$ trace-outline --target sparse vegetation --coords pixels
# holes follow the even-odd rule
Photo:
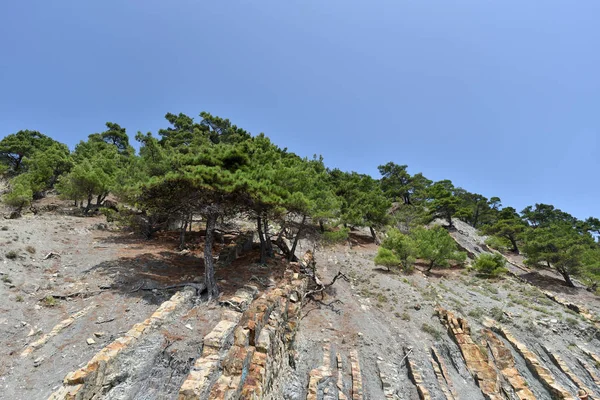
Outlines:
[[[53,297],[54,296],[48,295],[42,301],[43,305],[47,307],[53,307],[57,305],[58,304],[58,300]]]
[[[485,311],[480,307],[476,307],[468,312],[468,316],[472,317],[478,320],[481,320]]]
[[[421,330],[429,334],[436,340],[440,340],[442,335],[441,336],[441,332],[432,326],[426,323],[423,323],[422,327],[421,325]]]
[[[325,243],[330,244],[337,244],[345,242],[348,240],[350,230],[347,228],[341,228],[337,230],[327,231],[322,234],[322,239]]]
[[[35,247],[34,247],[30,245],[28,245],[25,249],[28,253],[33,254],[37,253],[36,252],[36,251]]]
[[[1,282],[8,283],[12,283],[12,279],[7,275],[3,275],[1,279],[3,281]]]
[[[494,307],[490,310],[490,314],[491,318],[492,318],[498,322],[503,322],[506,320],[505,315],[503,309],[502,309],[498,307]]]
[[[5,257],[8,259],[14,260],[17,259],[18,255],[17,251],[11,250],[5,253]]]
[[[490,254],[484,253],[479,256],[475,261],[472,266],[480,275],[486,277],[495,278],[507,272],[505,265],[506,262],[503,256],[499,254]]]

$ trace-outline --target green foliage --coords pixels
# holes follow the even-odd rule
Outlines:
[[[392,216],[393,224],[395,226],[401,231],[405,233],[410,233],[411,231],[428,223],[430,219],[430,217],[425,208],[419,205],[401,205],[394,208]]]
[[[391,229],[382,243],[377,255],[374,261],[376,265],[384,266],[388,268],[399,266],[406,272],[411,271],[417,251],[417,247],[415,241],[407,235],[402,234],[398,229]]]
[[[442,336],[441,332],[432,326],[426,323],[422,323],[421,330],[429,334],[436,340],[440,340]]]
[[[9,192],[2,197],[4,203],[20,212],[25,207],[29,205],[33,199],[34,192],[33,192],[30,178],[26,175],[20,175],[11,180],[11,187]]]
[[[511,248],[511,244],[508,240],[501,237],[494,236],[490,236],[485,239],[485,244],[491,248],[502,252],[507,251]]]
[[[335,169],[330,172],[330,184],[339,200],[341,204],[341,212],[340,219],[342,223],[353,226],[357,226],[377,228],[384,226],[389,222],[389,216],[388,212],[391,205],[390,201],[384,196],[377,181],[368,175],[364,175],[353,172],[349,173]]]
[[[540,227],[547,227],[551,225],[557,224],[570,225],[574,227],[577,225],[577,219],[571,215],[551,205],[545,204],[535,204],[535,206],[529,206],[520,212],[522,213],[523,219],[527,221],[529,225],[535,228]]]
[[[452,219],[455,214],[458,210],[460,205],[460,200],[455,194],[456,189],[450,180],[445,180],[434,183],[428,190],[428,195],[431,200],[427,205],[430,210],[431,218],[442,218],[446,220],[449,226],[453,226]]]
[[[417,253],[417,257],[425,260],[429,263],[428,270],[429,272],[434,266],[445,267],[449,265],[448,261],[451,260],[459,262],[464,262],[466,258],[466,254],[457,250],[456,242],[454,240],[442,226],[436,226],[430,229],[421,228],[414,231],[412,235],[416,243]]]
[[[472,265],[475,270],[480,274],[489,277],[497,277],[507,272],[507,270],[505,267],[505,260],[503,256],[499,254],[490,254],[484,253],[479,256]]]
[[[392,162],[382,165],[377,168],[382,176],[380,183],[382,191],[389,200],[401,202],[406,205],[417,203],[423,198],[423,193],[427,187],[432,183],[420,173],[412,176],[407,172],[407,165],[398,165]]]
[[[321,234],[322,239],[325,243],[330,244],[336,244],[345,242],[348,240],[350,231],[348,227],[347,229],[343,227],[336,230],[328,231]]]
[[[529,230],[526,234],[526,243],[524,247],[524,251],[527,256],[526,264],[537,266],[542,265],[554,269],[562,275],[565,281],[568,286],[575,286],[571,280],[571,276],[581,273],[584,262],[592,250],[597,248],[591,235],[580,233],[567,221],[556,223],[552,223],[538,222],[537,227]]]
[[[525,231],[527,227],[526,223],[521,220],[519,216],[513,208],[507,207],[498,213],[498,217],[496,221],[481,228],[482,234],[491,235],[500,239],[508,241],[512,247],[512,251],[517,252],[519,251],[518,242],[522,239],[522,235]]]
[[[16,174],[24,172],[23,159],[33,156],[35,152],[43,151],[56,142],[47,136],[37,131],[23,130],[7,136],[0,140],[0,165],[4,165],[3,170]]]

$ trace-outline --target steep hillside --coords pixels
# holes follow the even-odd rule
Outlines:
[[[568,288],[550,271],[530,272],[517,257],[511,256],[508,276],[486,280],[463,268],[435,269],[427,275],[419,262],[411,275],[375,266],[373,260],[378,249],[368,231],[353,231],[347,244],[325,246],[305,237],[299,242],[297,254],[315,250],[316,272],[322,283],[329,283],[339,271],[346,275],[321,294],[304,297],[314,284],[303,272],[302,262],[289,264],[277,256],[265,265],[258,263],[260,247],[256,238],[254,249],[245,235],[225,235],[216,242],[214,251],[221,254],[216,273],[223,293],[218,302],[208,302],[196,296],[197,282],[203,282],[202,235],[192,234],[190,251],[177,251],[177,233],[162,235],[150,242],[130,234],[110,230],[102,218],[80,218],[51,212],[3,222],[0,232],[2,255],[0,292],[2,296],[0,377],[3,389],[1,398],[53,399],[80,398],[133,399],[254,398],[277,399],[528,399],[577,398],[578,390],[587,390],[592,398],[600,395],[600,346],[596,320],[600,305],[595,295],[582,288]],[[474,230],[458,222],[452,235],[463,249],[473,253],[491,251]]]

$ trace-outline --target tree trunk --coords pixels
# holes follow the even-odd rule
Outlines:
[[[260,241],[260,263],[265,265],[266,261],[266,246],[265,239],[263,233],[262,222],[262,218],[259,216],[257,216],[257,228],[258,234]]]
[[[519,250],[517,244],[517,243],[514,237],[510,236],[508,238],[511,243],[511,244],[513,247],[512,251],[517,254],[519,254]]]
[[[428,274],[431,271],[434,265],[435,261],[431,261],[429,265],[427,270],[426,271]]]
[[[375,244],[379,245],[379,241],[376,234],[375,230],[371,226],[369,227],[371,235]]]
[[[408,193],[402,195],[403,199],[405,205],[411,205],[410,196]]]
[[[92,196],[93,195],[89,194],[87,200],[87,204],[84,210],[84,214],[88,215],[87,214],[91,208]]]
[[[567,286],[572,287],[576,287],[572,280],[571,279],[570,275],[567,271],[560,269],[558,269],[558,271],[563,277]]]
[[[96,206],[100,206],[103,200],[103,198],[102,194],[99,194],[97,197]]]
[[[206,225],[205,248],[204,253],[205,275],[205,283],[208,293],[209,299],[217,299],[219,292],[216,282],[215,276],[213,254],[212,250],[214,239],[214,231],[218,215],[213,212],[206,215]]]
[[[292,261],[295,257],[295,251],[299,240],[300,234],[304,226],[307,217],[304,215],[300,226],[294,239],[294,241],[292,247],[290,251],[289,259],[287,260]],[[322,223],[321,220],[320,223]]]
[[[179,249],[182,250],[185,248],[185,239],[187,228],[188,222],[187,215],[182,222],[182,224],[180,232],[180,240]]]
[[[325,228],[324,225],[323,220],[319,220],[319,224],[320,232],[323,233],[325,232]]]
[[[271,240],[269,232],[268,220],[265,216],[263,219],[263,224],[264,228],[263,233],[265,237],[265,246],[266,254],[267,256],[272,258],[274,254]]]

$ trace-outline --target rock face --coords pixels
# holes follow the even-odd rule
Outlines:
[[[461,318],[456,317],[452,312],[438,307],[436,312],[440,319],[442,324],[446,326],[450,335],[455,341],[459,347],[468,369],[471,373],[486,399],[495,400],[500,400],[504,398],[500,394],[499,377],[494,367],[488,360],[487,354],[484,354],[478,344],[474,342],[470,334],[470,329],[467,321]]]

